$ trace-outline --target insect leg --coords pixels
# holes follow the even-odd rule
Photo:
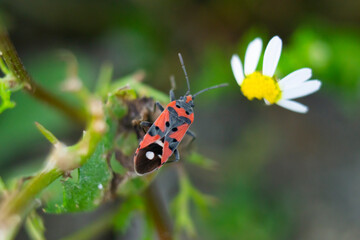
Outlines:
[[[192,137],[192,139],[190,143],[196,139],[196,134],[190,130],[189,130],[185,133],[188,135],[191,137]]]
[[[154,106],[154,112],[155,112],[156,106],[157,106],[162,113],[164,111],[164,107],[158,102],[156,102]]]
[[[141,122],[140,123],[140,127],[144,130],[145,134],[146,132],[144,128],[146,127],[150,128],[152,125],[152,123],[147,121],[143,121]]]
[[[180,160],[180,155],[178,150],[176,148],[174,151],[175,158],[175,162],[179,160]]]
[[[172,163],[176,162],[180,160],[180,156],[178,150],[176,149],[175,148],[174,153],[175,159],[173,160],[169,160],[165,163]]]
[[[152,123],[147,121],[142,121],[141,123],[140,121],[140,126],[143,127],[151,127]]]

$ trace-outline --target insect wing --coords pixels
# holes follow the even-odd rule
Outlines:
[[[168,134],[166,135],[163,149],[162,162],[162,164],[165,163],[172,154],[174,151],[176,149],[186,133],[190,126],[190,125],[187,124],[185,123],[181,125],[175,128],[176,129],[172,128]]]
[[[166,130],[166,126],[165,124],[169,119],[169,111],[164,110],[154,123],[149,129],[143,139],[140,143],[138,148],[136,151],[134,158],[135,171],[139,174],[145,174],[153,171],[160,167],[162,162],[162,158],[164,143],[163,143]]]

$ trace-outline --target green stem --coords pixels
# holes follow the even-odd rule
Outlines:
[[[24,84],[26,91],[32,96],[39,100],[47,103],[62,112],[71,119],[81,124],[85,123],[86,118],[83,112],[64,102],[45,90],[45,89],[35,83],[25,69],[17,53],[17,52],[10,39],[6,29],[1,22],[0,18],[0,50],[2,53],[3,58],[8,68],[19,81]]]
[[[103,109],[101,101],[96,99],[89,99],[89,110],[91,116],[87,130],[82,139],[75,146],[67,147],[60,143],[56,144],[54,149],[47,159],[47,164],[41,172],[30,180],[22,189],[13,192],[7,197],[3,201],[0,206],[0,239],[3,240],[13,239],[22,220],[29,210],[34,207],[34,200],[39,193],[54,181],[68,171],[70,171],[85,164],[94,151],[101,138],[105,132],[106,128]]]
[[[16,233],[20,222],[23,217],[30,209],[33,205],[33,201],[40,192],[64,173],[64,172],[56,168],[55,168],[48,171],[44,171],[30,180],[28,184],[19,192],[15,192],[10,198],[6,199],[4,203],[1,208],[0,223],[0,239],[12,239]]]
[[[10,215],[17,212],[23,212],[29,204],[37,195],[39,193],[59,177],[63,175],[64,172],[59,169],[55,168],[48,171],[41,172],[40,174],[31,179],[24,189],[18,193],[16,198],[13,199],[12,203],[9,207],[8,209],[4,209],[5,216],[7,211],[9,215]]]

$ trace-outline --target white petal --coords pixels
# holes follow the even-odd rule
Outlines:
[[[238,55],[234,54],[231,59],[231,64],[233,73],[238,84],[241,85],[244,78],[243,67],[240,59]]]
[[[312,74],[312,70],[309,68],[304,68],[297,70],[289,74],[278,82],[280,89],[284,90],[287,89],[294,87],[309,79],[311,79],[310,78]]]
[[[284,91],[282,94],[282,99],[293,99],[305,96],[313,93],[319,90],[321,86],[321,82],[318,80],[310,80],[312,81],[307,81],[298,86],[299,87],[289,89]]]
[[[308,109],[308,107],[302,104],[295,101],[283,99],[283,100],[278,101],[276,104],[282,107],[295,112],[302,113],[307,113]]]
[[[264,98],[264,101],[266,105],[271,105],[269,101],[268,100]]]
[[[269,42],[265,50],[263,64],[263,74],[267,76],[272,77],[274,74],[280,57],[282,48],[282,41],[278,36],[274,36]]]
[[[244,65],[245,75],[248,75],[254,72],[255,71],[259,61],[260,56],[262,49],[262,41],[260,38],[256,38],[256,39],[249,43],[249,44],[246,51]]]

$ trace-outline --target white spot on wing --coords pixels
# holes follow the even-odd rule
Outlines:
[[[164,143],[162,141],[158,140],[154,143],[156,143],[162,147],[164,147]]]
[[[151,151],[147,151],[146,154],[146,158],[150,160],[152,160],[153,159],[155,155],[154,152]]]

